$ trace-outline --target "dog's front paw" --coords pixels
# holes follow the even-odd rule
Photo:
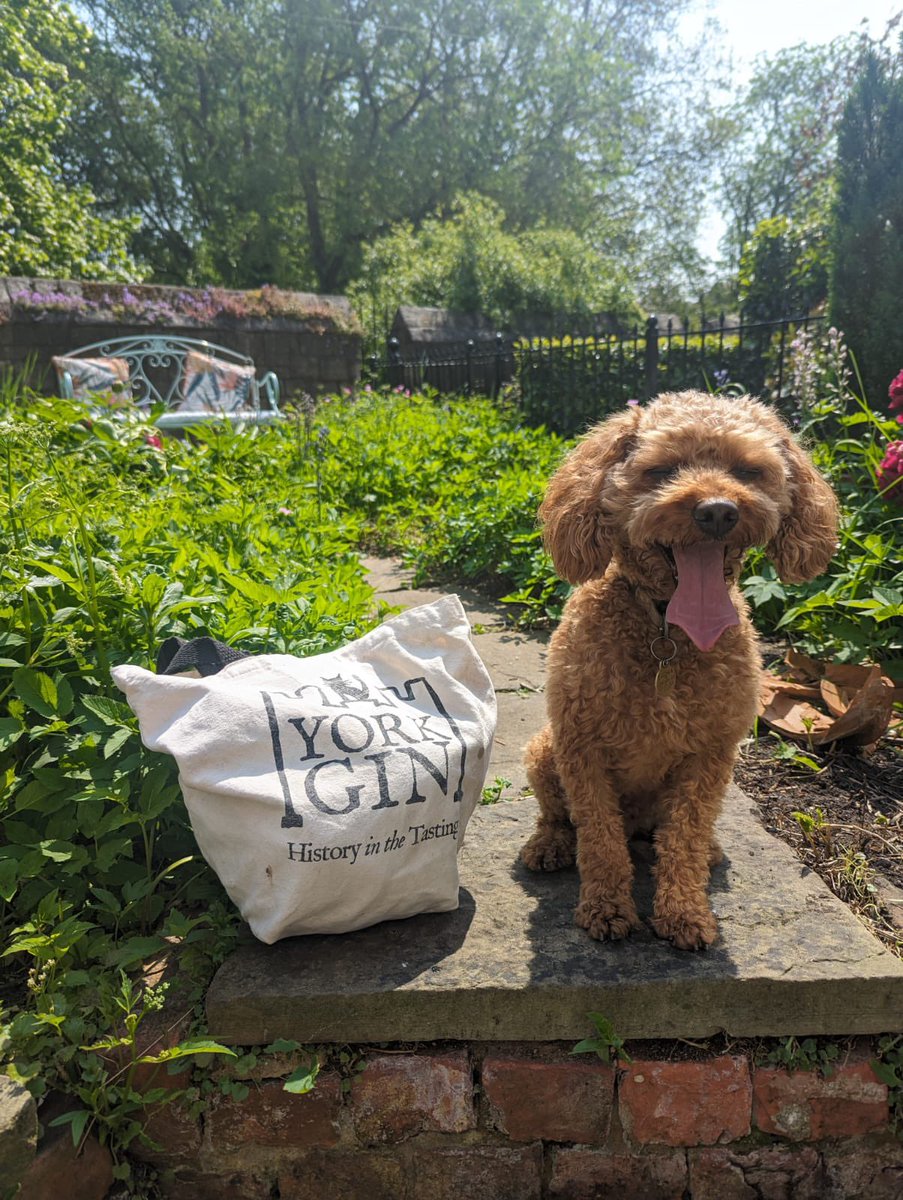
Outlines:
[[[635,908],[631,901],[597,900],[583,900],[578,904],[575,914],[576,923],[589,932],[590,936],[598,940],[618,940],[627,936],[633,928],[640,928],[640,922]]]
[[[523,847],[520,857],[526,867],[534,871],[552,871],[571,866],[575,860],[576,844],[575,833],[571,827],[557,825],[538,828]]]
[[[698,950],[706,948],[717,940],[718,928],[714,917],[709,910],[695,913],[681,913],[655,916],[652,922],[653,928],[659,937],[670,940],[675,947],[685,950]]]

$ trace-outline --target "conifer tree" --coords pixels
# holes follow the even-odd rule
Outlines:
[[[903,42],[895,55],[872,46],[863,56],[860,72],[844,111],[839,131],[837,189],[832,235],[833,265],[830,308],[831,322],[843,332],[858,361],[867,397],[874,407],[885,407],[888,383],[903,366],[903,144]]]

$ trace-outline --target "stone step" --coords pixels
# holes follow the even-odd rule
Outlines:
[[[733,787],[718,827],[726,861],[713,872],[710,894],[722,937],[714,947],[699,955],[676,950],[645,928],[623,943],[596,943],[572,921],[578,887],[576,869],[536,876],[516,859],[535,822],[538,804],[530,798],[477,808],[460,857],[461,904],[455,913],[423,915],[343,935],[290,939],[275,946],[244,944],[220,969],[207,995],[210,1035],[231,1044],[255,1044],[282,1037],[300,1041],[364,1043],[419,1040],[528,1041],[579,1039],[593,1032],[587,1013],[602,1012],[624,1038],[705,1037],[723,1031],[735,1037],[875,1033],[903,1028],[903,966],[785,845],[764,831],[745,795]],[[642,917],[650,917],[652,887],[647,864],[639,863],[636,894]]]
[[[517,858],[534,825],[539,805],[524,794],[522,746],[545,719],[543,696],[545,640],[507,629],[500,620],[473,638],[498,689],[499,723],[488,779],[510,779],[500,802],[476,809],[460,856],[461,904],[454,913],[428,914],[339,936],[295,938],[271,947],[248,942],[222,965],[207,995],[210,1034],[232,1044],[260,1044],[281,1036],[302,1042],[511,1041],[577,1040],[593,1032],[588,1012],[603,1012],[623,1038],[706,1037],[722,1031],[736,1037],[823,1034],[869,1034],[903,1029],[903,963],[886,949],[785,845],[765,831],[750,800],[732,786],[718,828],[726,860],[713,873],[710,894],[720,930],[720,942],[703,954],[684,953],[657,939],[647,925],[622,944],[596,943],[572,921],[579,883],[574,868],[548,875],[530,874]],[[371,562],[371,578],[384,598],[403,607],[436,599],[443,593],[410,590],[396,563]],[[639,846],[636,894],[641,914],[648,922],[653,897],[647,846]],[[461,595],[472,622],[491,611],[480,597]]]

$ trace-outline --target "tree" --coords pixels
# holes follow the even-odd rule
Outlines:
[[[831,281],[830,314],[832,323],[842,330],[858,361],[867,396],[876,407],[885,405],[888,385],[903,363],[903,337],[900,320],[903,256],[903,38],[894,49],[871,45],[862,57],[856,82],[845,108],[838,135],[837,196],[832,225],[833,270]]]
[[[139,273],[126,248],[134,224],[128,220],[102,220],[93,209],[94,198],[88,186],[67,186],[58,147],[67,130],[75,89],[73,74],[80,70],[89,47],[89,33],[66,6],[54,0],[7,0],[0,11],[0,273],[45,276],[134,279]]]
[[[851,35],[823,45],[802,45],[784,50],[770,57],[760,56],[747,89],[725,114],[730,133],[721,172],[721,191],[728,227],[723,246],[729,268],[736,271],[746,250],[748,274],[752,258],[758,257],[761,271],[763,257],[777,257],[796,270],[791,246],[802,237],[806,253],[811,259],[818,226],[825,226],[834,166],[837,126],[850,87],[859,40]],[[748,247],[758,229],[758,246]],[[780,284],[776,274],[771,282]]]
[[[745,319],[751,322],[762,322],[806,314],[824,303],[828,289],[829,267],[828,258],[829,202],[834,189],[827,181],[822,190],[826,203],[819,205],[813,202],[811,211],[798,217],[782,215],[761,220],[742,249],[738,277],[738,293]]]
[[[605,260],[572,231],[539,226],[519,234],[506,229],[506,215],[497,203],[472,192],[456,198],[449,211],[432,214],[417,229],[405,222],[365,249],[362,274],[349,288],[349,295],[367,327],[382,335],[397,305],[407,303],[482,313],[500,328],[512,328],[525,315],[580,322],[602,311],[624,318],[637,317],[623,269]]]
[[[73,158],[110,213],[141,212],[144,228],[135,243],[160,279],[341,289],[360,272],[362,248],[405,220],[416,226],[463,191],[477,191],[501,203],[512,229],[565,226],[608,254],[643,267],[667,239],[691,242],[699,193],[698,163],[707,151],[699,64],[672,36],[685,0],[247,0],[83,0],[101,47],[92,57],[92,89],[85,94]]]

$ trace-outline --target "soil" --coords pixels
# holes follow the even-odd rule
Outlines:
[[[892,951],[903,957],[903,739],[889,736],[871,750],[855,750],[836,745],[823,750],[793,747],[767,735],[745,744],[735,774],[736,782],[759,806],[766,827],[794,850]]]

